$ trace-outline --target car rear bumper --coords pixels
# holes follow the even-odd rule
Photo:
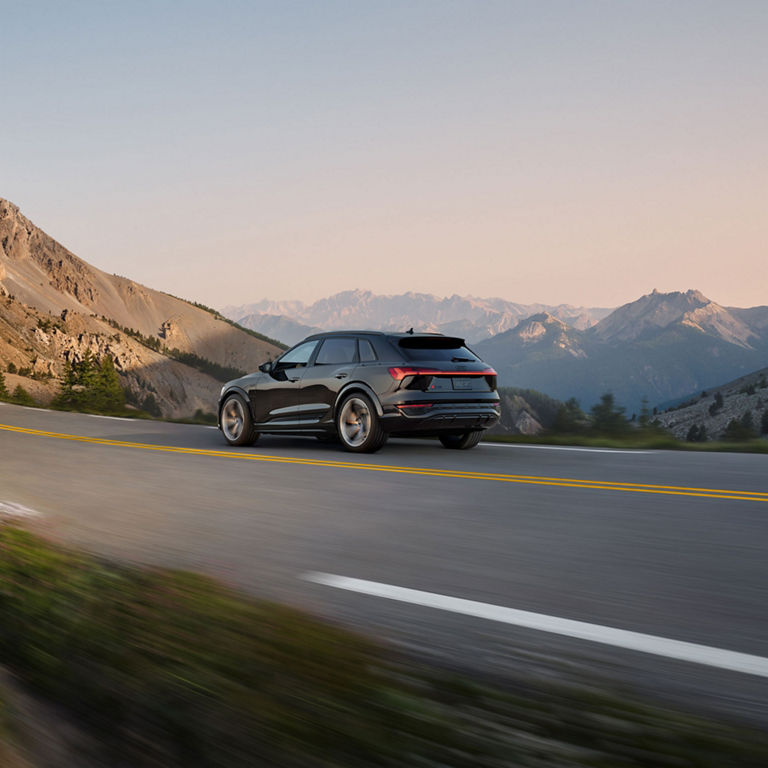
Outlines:
[[[381,418],[383,429],[389,433],[413,433],[434,434],[488,429],[498,423],[500,417],[498,405],[487,402],[416,403],[386,406]]]

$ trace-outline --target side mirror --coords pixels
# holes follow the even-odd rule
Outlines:
[[[271,360],[264,363],[259,366],[259,370],[265,373],[269,373],[272,372],[273,367],[273,363]]]

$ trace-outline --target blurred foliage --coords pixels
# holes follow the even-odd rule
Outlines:
[[[398,657],[376,643],[283,606],[245,598],[208,579],[188,573],[124,567],[59,548],[15,527],[0,526],[0,658],[37,696],[46,698],[98,739],[100,754],[95,764],[145,766],[403,767],[598,766],[629,768],[635,766],[763,766],[768,764],[768,740],[761,734],[638,703],[627,696],[599,692],[595,684],[583,688],[506,681],[506,687],[472,681]]]

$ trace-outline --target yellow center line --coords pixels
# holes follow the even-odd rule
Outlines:
[[[680,486],[647,484],[510,474],[369,464],[346,461],[277,456],[246,452],[159,445],[60,433],[0,424],[0,430],[17,433],[100,445],[192,455],[343,469],[360,469],[372,471],[462,479],[528,484],[534,485],[657,494],[738,500],[768,502],[768,492],[746,491]]]

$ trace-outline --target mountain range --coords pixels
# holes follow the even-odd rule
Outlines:
[[[0,198],[0,370],[28,371],[28,375],[8,374],[11,388],[19,384],[43,402],[51,399],[66,361],[79,362],[88,349],[99,360],[106,354],[111,355],[129,393],[139,402],[151,394],[165,416],[189,416],[196,410],[213,411],[221,383],[205,372],[209,362],[223,368],[250,371],[280,350],[268,340],[234,326],[212,310],[157,291],[120,276],[108,274],[83,261],[28,220],[14,204]],[[195,369],[162,352],[164,348],[192,356],[199,365]]]
[[[498,298],[482,298],[455,295],[443,298],[428,294],[410,292],[398,295],[381,295],[362,290],[350,290],[307,304],[296,301],[279,301],[263,300],[252,304],[224,307],[221,313],[243,326],[292,344],[318,330],[335,330],[355,328],[374,328],[383,330],[402,331],[412,327],[418,331],[437,332],[460,336],[473,343],[503,332],[513,327],[522,319],[536,313],[547,312],[577,329],[587,329],[610,313],[611,309],[579,307],[568,305],[521,304]]]
[[[661,293],[656,291],[618,308],[590,328],[581,330],[569,326],[549,313],[542,313],[526,319],[510,330],[477,344],[475,350],[498,369],[502,384],[537,389],[557,398],[577,397],[586,407],[592,405],[603,392],[609,391],[631,411],[637,411],[645,397],[652,405],[680,398],[764,366],[768,361],[768,306],[745,309],[723,307],[693,289],[686,292]]]
[[[577,307],[569,305],[516,304],[505,300],[455,296],[443,299],[426,294],[408,293],[389,297],[358,290],[342,292],[308,305],[297,301],[280,302],[264,301],[238,307],[226,307],[222,312],[245,326],[292,344],[314,331],[361,327],[385,330],[414,330],[437,331],[465,338],[479,354],[499,371],[501,385],[538,390],[559,399],[575,397],[587,408],[608,390],[631,411],[638,411],[644,397],[653,405],[672,401],[768,365],[768,307],[739,308],[722,306],[695,290],[665,293],[656,291],[615,309]]]

